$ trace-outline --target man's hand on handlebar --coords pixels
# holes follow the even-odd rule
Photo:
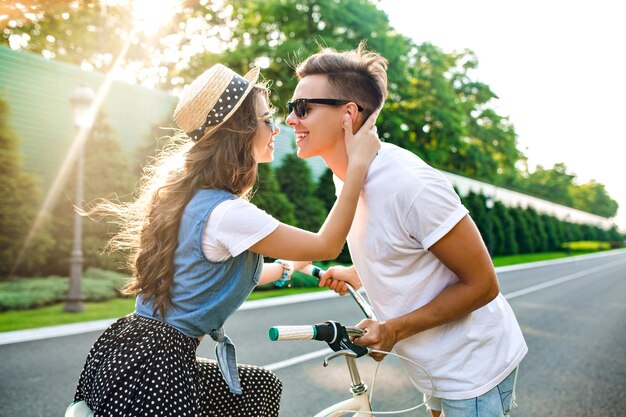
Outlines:
[[[348,289],[344,283],[347,282],[352,285],[355,289],[359,289],[361,286],[361,282],[357,272],[354,266],[347,267],[341,266],[332,266],[320,278],[320,282],[319,286],[321,287],[325,286],[329,288],[342,296],[348,293]]]
[[[397,341],[393,333],[385,323],[370,319],[364,319],[355,326],[364,330],[364,334],[361,336],[352,338],[354,344],[388,352],[392,350]],[[382,361],[386,355],[379,353],[373,352],[369,354],[375,361]]]

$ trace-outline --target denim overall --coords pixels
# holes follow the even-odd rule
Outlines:
[[[232,393],[241,394],[241,390],[237,370],[234,344],[224,333],[222,326],[226,320],[246,299],[258,282],[262,268],[263,257],[247,250],[233,258],[218,262],[208,261],[202,251],[202,241],[203,229],[213,209],[219,204],[227,200],[237,198],[232,194],[222,190],[202,189],[196,192],[185,208],[181,219],[177,246],[174,257],[174,278],[170,290],[172,303],[163,320],[158,311],[154,312],[154,300],[145,300],[141,295],[136,298],[136,314],[146,317],[164,321],[187,336],[198,337],[208,334],[217,342],[216,355],[219,367]]]

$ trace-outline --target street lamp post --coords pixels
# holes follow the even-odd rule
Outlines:
[[[493,258],[493,254],[494,252],[493,248],[494,244],[493,225],[493,217],[494,197],[491,195],[487,195],[485,201],[485,205],[488,210],[488,249],[490,257]]]
[[[70,284],[65,305],[64,310],[70,312],[80,312],[84,310],[83,300],[81,285],[83,266],[82,237],[82,217],[78,211],[82,210],[83,192],[84,146],[85,138],[81,134],[83,130],[91,127],[93,117],[91,113],[91,106],[95,97],[93,90],[85,86],[80,86],[74,90],[70,98],[74,125],[77,132],[77,166],[75,200],[75,205],[77,209],[74,214],[74,229],[73,244],[70,262]]]

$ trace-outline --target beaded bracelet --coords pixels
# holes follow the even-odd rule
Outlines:
[[[279,263],[283,266],[283,271],[281,279],[274,281],[275,287],[283,287],[287,283],[288,288],[290,285],[291,276],[293,273],[294,268],[292,263],[288,261],[284,261],[279,259],[275,259],[274,263]]]

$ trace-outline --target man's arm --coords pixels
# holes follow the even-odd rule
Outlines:
[[[459,223],[429,249],[441,262],[457,275],[460,281],[446,288],[427,304],[405,315],[382,322],[366,319],[356,326],[366,329],[366,334],[354,342],[358,344],[389,352],[397,342],[418,333],[458,319],[487,304],[499,294],[499,287],[492,261],[476,226],[469,216],[465,216]],[[371,354],[377,360],[381,360],[385,355]]]

